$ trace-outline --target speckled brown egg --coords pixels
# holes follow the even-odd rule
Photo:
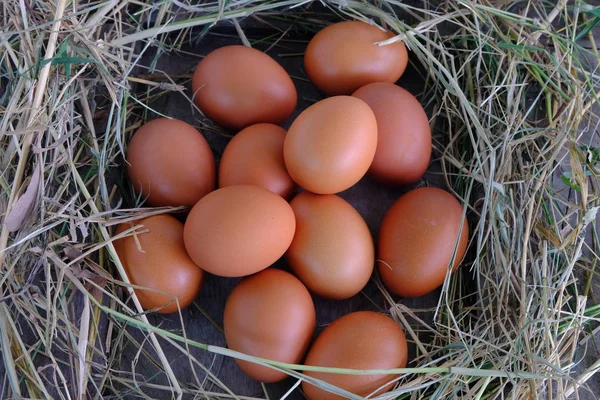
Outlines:
[[[275,269],[268,269],[255,275],[245,278],[234,288],[227,301],[224,314],[224,333],[229,348],[252,356],[288,363],[297,363],[301,361],[310,343],[316,324],[315,308],[309,292],[299,280],[287,272]],[[277,382],[287,377],[286,373],[245,361],[235,360],[241,369],[252,378],[264,382]]]
[[[333,299],[345,299],[357,294],[367,283],[373,271],[375,260],[374,244],[368,227],[359,213],[348,203],[337,195],[320,195],[304,192],[295,197],[291,203],[296,219],[296,232],[291,245],[286,254],[286,258],[295,275],[304,283],[311,292],[323,297]]]
[[[203,271],[190,258],[185,249],[183,241],[183,224],[170,215],[163,214],[150,217],[130,223],[124,223],[118,226],[115,236],[135,226],[142,225],[134,236],[129,236],[113,241],[119,257],[132,284],[148,289],[136,288],[134,289],[142,307],[147,310],[155,309],[159,313],[170,313],[178,311],[178,303],[180,308],[184,308],[193,302],[200,290],[203,279]]]
[[[129,144],[127,152],[127,168],[131,183],[142,198],[146,198],[148,204],[155,206],[192,206],[205,195],[215,189],[216,171],[214,157],[206,140],[194,127],[180,120],[163,118],[159,118],[148,122],[138,129]]]
[[[268,123],[281,124],[292,114],[297,102],[297,92],[289,75],[276,61],[261,51],[245,46],[234,45],[219,48],[204,57],[198,65],[193,76],[192,85],[195,103],[205,115],[216,123],[224,127],[239,130],[256,123]]]
[[[463,207],[453,195],[441,189],[425,187],[416,189],[400,197],[387,213],[380,227],[378,249],[378,270],[385,286],[392,292],[405,297],[417,297],[432,291],[441,285],[444,281],[456,248],[452,269],[456,269],[462,260],[468,244],[469,230],[466,218],[463,217]]]
[[[367,311],[361,311],[348,314],[333,322],[319,335],[307,354],[305,365],[365,370],[370,369],[390,369],[407,367],[407,344],[403,331],[391,318],[379,313]],[[387,383],[397,378],[397,375],[363,375],[335,374],[320,372],[306,372],[309,376],[319,379],[362,397],[380,394],[392,389],[393,382],[386,386]],[[345,398],[319,388],[305,381],[301,385],[308,400],[340,400]]]
[[[357,90],[353,95],[366,102],[374,112],[377,121],[378,131],[378,141],[376,153],[368,173],[383,183],[402,185],[414,183],[422,177],[429,164],[432,145],[431,131],[428,118],[423,108],[417,99],[408,91],[392,83],[382,83],[378,82],[366,85]]]
[[[221,158],[219,168],[219,187],[243,184],[259,186],[278,194],[287,200],[291,197],[295,184],[286,169],[283,157],[283,148],[286,132],[283,128],[272,124],[263,123],[250,126],[236,134],[228,144]]]
[[[186,221],[184,231],[184,242],[191,259],[205,270],[216,275],[228,277],[238,277],[252,274],[267,268],[281,257],[289,247],[295,233],[295,217],[290,205],[280,196],[264,188],[248,185],[235,185],[219,189],[202,198],[191,210]]]
[[[391,39],[394,35],[390,32],[384,31],[375,26],[359,21],[345,21],[330,25],[317,33],[309,43],[305,51],[304,64],[306,72],[310,79],[320,90],[329,95],[350,94],[362,86],[375,82],[396,82],[404,72],[408,63],[408,54],[405,46],[401,41],[381,46],[376,43]]]
[[[315,103],[300,114],[290,127],[284,143],[284,158],[287,170],[295,182],[307,190],[319,194],[333,194],[349,188],[359,181],[366,173],[374,157],[377,145],[377,125],[374,113],[367,104],[358,98],[347,96],[335,96]]]

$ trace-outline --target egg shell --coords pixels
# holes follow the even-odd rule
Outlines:
[[[288,363],[299,363],[308,349],[316,324],[316,314],[312,299],[307,289],[297,278],[287,272],[270,268],[252,276],[245,278],[234,288],[227,301],[224,314],[224,333],[229,348],[252,356]],[[240,368],[252,378],[264,382],[275,382],[286,378],[288,374],[250,362],[235,360]]]
[[[320,195],[304,192],[295,197],[290,204],[296,217],[296,232],[291,245],[286,254],[286,259],[295,275],[306,285],[311,292],[323,297],[333,299],[345,299],[357,294],[367,283],[374,269],[375,255],[373,240],[367,225],[359,213],[346,201],[335,195]]]
[[[394,36],[391,32],[383,31],[377,27],[360,21],[346,21],[330,25],[317,33],[309,43],[305,51],[304,64],[306,72],[311,81],[322,91],[329,95],[337,95],[350,94],[362,86],[375,82],[388,82],[392,83],[398,80],[404,72],[408,63],[408,55],[405,45],[400,41],[390,44],[381,46],[376,43],[390,39]]]
[[[114,241],[115,248],[131,283],[154,291],[136,288],[134,290],[142,307],[147,310],[158,308],[157,313],[170,313],[178,311],[177,302],[182,309],[191,304],[199,293],[203,280],[204,272],[190,258],[185,249],[183,241],[183,224],[170,215],[163,214],[150,217],[130,223],[122,223],[116,228],[115,236],[138,225],[142,225],[136,232],[135,236],[128,236]],[[171,295],[162,294],[155,291],[165,292]]]
[[[281,257],[289,247],[295,233],[295,217],[289,204],[282,198],[269,190],[255,186],[245,185],[235,185],[219,189],[202,198],[190,211],[184,227],[184,240],[185,246],[192,260],[206,271],[223,277],[239,277],[249,275],[267,268]]]
[[[137,130],[130,142],[127,151],[127,168],[130,180],[136,191],[147,200],[148,204],[155,206],[192,206],[205,195],[215,189],[216,179],[216,169],[214,157],[206,140],[194,127],[180,120],[163,118],[159,118],[148,122]]]
[[[378,270],[384,284],[392,292],[405,297],[418,297],[433,291],[443,283],[456,246],[456,253],[452,269],[456,269],[462,260],[468,244],[469,230],[467,220],[463,216],[463,207],[450,193],[438,188],[423,187],[410,191],[395,202],[385,216],[379,233],[378,254]]]
[[[343,316],[328,326],[317,338],[306,356],[305,365],[365,370],[372,369],[390,369],[407,367],[407,344],[403,331],[391,318],[379,313],[368,311],[358,311]],[[357,395],[364,397],[370,394],[377,395],[393,389],[393,382],[388,385],[385,384],[395,379],[398,375],[360,375],[338,374],[319,372],[305,372],[309,376],[319,379]],[[301,386],[308,400],[340,400],[345,398],[324,390],[304,381]]]
[[[290,198],[295,187],[294,182],[287,172],[283,157],[283,146],[286,134],[285,129],[272,124],[262,123],[247,127],[235,135],[224,150],[219,167],[219,187],[244,184],[259,186],[278,194],[286,199]]]
[[[287,170],[295,182],[308,191],[319,194],[333,194],[349,188],[359,181],[366,173],[374,157],[377,145],[377,125],[374,113],[367,104],[358,98],[347,96],[335,96],[320,101],[309,107],[298,116],[289,129],[284,144],[284,158]]]
[[[224,127],[239,130],[256,123],[268,123],[281,124],[293,113],[297,103],[297,94],[296,89],[289,75],[275,60],[258,50],[244,46],[234,45],[222,47],[208,54],[198,65],[193,75],[192,86],[195,103],[205,115],[216,123]]]
[[[378,134],[378,141],[375,156],[369,170],[369,174],[378,180],[385,183],[402,185],[414,183],[422,177],[430,162],[432,143],[431,131],[428,118],[423,108],[417,99],[408,91],[392,83],[377,82],[361,87],[352,95],[368,103],[373,111],[377,120]]]

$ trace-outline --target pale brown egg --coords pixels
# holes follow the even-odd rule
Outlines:
[[[114,241],[115,248],[119,257],[132,284],[149,289],[135,288],[134,290],[143,308],[147,310],[155,309],[159,313],[170,313],[178,311],[178,306],[183,309],[193,302],[200,290],[203,279],[203,271],[190,258],[185,249],[183,241],[183,224],[170,215],[163,214],[150,217],[130,223],[124,223],[118,226],[115,236],[138,225],[143,225],[136,232],[135,236],[128,236]]]
[[[400,197],[387,213],[380,227],[378,247],[378,270],[385,286],[392,292],[405,297],[419,297],[432,291],[443,284],[456,247],[456,253],[452,267],[453,271],[458,267],[464,256],[469,241],[469,230],[467,220],[463,216],[463,207],[453,195],[441,189],[425,187],[416,189]]]
[[[129,144],[127,151],[127,169],[132,184],[141,197],[147,199],[148,204],[155,206],[192,206],[205,195],[215,189],[216,177],[216,168],[214,158],[210,148],[204,137],[192,126],[180,120],[163,118],[159,118],[148,122],[138,129]]]
[[[280,196],[264,188],[247,185],[235,185],[219,189],[202,198],[192,209],[186,221],[184,231],[184,242],[191,259],[205,270],[216,275],[228,277],[238,277],[252,274],[267,268],[281,257],[289,247],[295,233],[295,217],[290,205]]]
[[[250,126],[237,133],[227,145],[220,161],[219,170],[219,187],[244,184],[259,186],[278,194],[287,200],[291,197],[295,184],[286,169],[283,157],[283,146],[286,134],[285,129],[272,124],[263,123]]]
[[[378,140],[376,153],[369,170],[369,174],[384,183],[401,185],[414,183],[422,177],[428,167],[431,155],[432,143],[431,131],[428,118],[423,108],[417,99],[408,91],[392,83],[382,83],[378,82],[366,85],[357,90],[353,95],[367,103],[373,111],[377,120],[378,132]]]
[[[359,213],[348,203],[337,195],[320,195],[304,192],[295,197],[291,203],[296,219],[296,232],[291,245],[286,254],[286,258],[292,270],[311,292],[323,297],[333,299],[345,299],[357,294],[367,283],[373,271],[375,260],[374,244],[368,227]]]
[[[224,333],[229,348],[252,356],[287,363],[300,363],[311,341],[316,322],[315,308],[309,292],[299,280],[287,272],[275,269],[269,269],[243,279],[232,291],[227,301],[224,314]],[[277,382],[287,377],[286,373],[245,361],[235,360],[241,369],[252,378],[264,382]]]
[[[192,87],[195,103],[205,115],[216,123],[224,127],[239,130],[256,123],[268,123],[281,124],[290,116],[296,107],[297,95],[296,89],[289,75],[276,61],[261,51],[245,46],[234,45],[219,48],[204,57],[198,65],[193,76]]]
[[[374,157],[377,145],[377,124],[373,112],[367,104],[360,99],[349,96],[335,96],[315,103],[300,114],[290,127],[284,143],[284,158],[287,169],[294,181],[306,190],[320,194],[333,194],[347,189],[359,181],[366,173]]]
[[[361,311],[348,314],[340,318],[327,327],[317,338],[309,350],[304,365],[364,370],[377,369],[393,369],[406,367],[407,361],[407,344],[403,331],[391,318],[379,313],[367,311]],[[385,384],[396,379],[397,375],[382,374],[378,375],[368,374],[362,375],[338,374],[319,372],[307,372],[306,374],[362,397],[381,394],[393,389],[393,383]],[[305,381],[301,385],[308,400],[340,400],[345,398],[319,388]]]
[[[320,90],[329,95],[350,94],[362,86],[375,82],[388,82],[392,83],[398,80],[404,72],[408,63],[408,54],[405,46],[401,41],[381,46],[376,43],[391,39],[394,35],[390,32],[384,31],[375,26],[359,21],[345,21],[330,25],[317,33],[309,43],[305,51],[304,62],[306,72],[310,79]]]

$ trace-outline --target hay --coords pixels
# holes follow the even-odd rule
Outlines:
[[[173,52],[220,21],[231,21],[244,41],[242,18],[255,18],[292,29],[315,31],[336,16],[376,22],[396,32],[426,69],[426,91],[422,96],[434,110],[435,151],[449,189],[466,202],[476,224],[472,237],[473,261],[445,283],[433,323],[419,319],[419,312],[394,301],[381,286],[392,313],[418,348],[418,356],[400,379],[397,389],[380,398],[460,398],[464,399],[564,397],[577,391],[598,369],[598,363],[580,375],[573,375],[575,349],[600,316],[600,307],[587,305],[598,257],[598,238],[594,222],[598,208],[598,149],[581,146],[580,133],[596,129],[598,72],[584,63],[585,56],[599,57],[590,31],[600,18],[597,11],[583,3],[456,1],[436,7],[426,2],[413,5],[393,0],[380,0],[374,5],[356,0],[322,1],[326,8],[311,9],[309,1],[222,1],[199,5],[184,0],[149,3],[130,0],[109,0],[88,2],[19,0],[2,2],[0,16],[1,207],[4,222],[0,236],[0,341],[6,378],[0,387],[6,398],[76,398],[122,397],[121,389],[140,396],[152,388],[177,398],[183,394],[204,398],[241,398],[210,372],[206,381],[182,382],[174,374],[161,346],[176,346],[192,370],[210,370],[190,353],[192,346],[223,355],[261,362],[286,370],[297,379],[308,379],[301,371],[319,369],[260,360],[191,339],[183,326],[177,332],[151,325],[137,302],[124,302],[131,288],[111,243],[111,227],[117,222],[173,210],[122,209],[122,199],[137,205],[130,188],[109,178],[112,169],[123,162],[124,143],[148,107],[148,100],[171,90],[181,90],[186,77],[157,78],[132,76],[144,51],[154,45]],[[161,386],[134,373],[117,370],[125,341],[137,348],[138,356],[154,360],[170,384]],[[124,327],[140,328],[154,349],[151,354]],[[132,83],[147,86],[147,99],[139,100],[130,92]],[[575,40],[589,36],[593,50],[583,49]],[[563,180],[572,190],[556,191],[555,181]],[[100,113],[107,122],[101,131],[95,121]],[[427,332],[432,340],[423,341],[420,332]],[[203,389],[210,381],[214,390]]]

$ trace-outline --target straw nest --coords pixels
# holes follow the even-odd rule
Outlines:
[[[212,2],[111,0],[85,1],[14,0],[2,2],[0,16],[1,207],[3,222],[0,238],[0,340],[5,378],[0,385],[2,398],[87,398],[141,396],[153,389],[164,397],[233,398],[237,395],[193,355],[195,349],[237,358],[253,358],[199,341],[183,325],[173,330],[152,323],[130,296],[130,287],[110,240],[116,223],[170,210],[137,208],[127,184],[115,179],[129,135],[142,123],[150,100],[173,90],[182,91],[190,77],[139,73],[141,54],[159,47],[158,55],[178,51],[191,42],[198,43],[213,26],[231,26],[243,37],[246,18],[275,27],[269,41],[283,40],[289,31],[314,32],[335,18],[360,19],[389,28],[410,48],[413,62],[422,66],[426,88],[420,97],[431,110],[435,153],[448,189],[467,204],[472,223],[471,261],[444,285],[432,322],[419,318],[419,313],[384,293],[391,314],[403,327],[418,353],[394,390],[381,398],[462,398],[466,399],[560,397],[575,393],[592,375],[597,365],[579,374],[573,374],[577,346],[595,326],[599,309],[589,304],[598,251],[594,222],[598,208],[598,151],[580,138],[583,131],[594,131],[597,76],[582,60],[598,56],[593,41],[589,51],[576,42],[589,36],[600,15],[585,3],[508,1],[404,2],[392,0],[366,1],[237,0]],[[121,357],[125,351],[151,359],[164,380],[134,372],[134,363],[122,369]],[[197,380],[182,381],[171,370],[174,363],[188,363]],[[304,367],[261,360],[302,379]],[[166,358],[165,346],[179,353],[177,361]],[[131,331],[143,332],[143,341],[132,336]]]

